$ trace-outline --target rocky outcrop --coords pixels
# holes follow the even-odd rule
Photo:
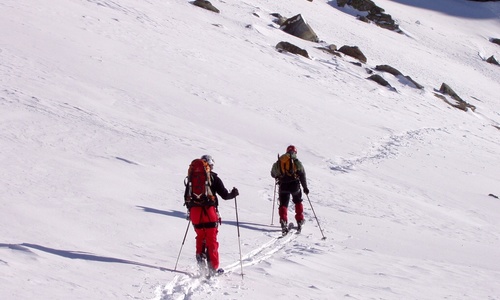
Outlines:
[[[449,87],[446,83],[442,83],[441,87],[439,90],[440,94],[435,93],[435,96],[441,99],[445,102],[454,107],[460,109],[464,111],[468,111],[469,107],[472,111],[475,111],[476,107],[475,106],[468,103],[462,99],[455,93],[451,87]],[[448,98],[447,95],[451,97],[451,99]]]
[[[363,14],[358,15],[357,19],[367,22],[373,22],[380,27],[394,31],[399,33],[403,33],[399,27],[389,14],[386,14],[384,9],[376,5],[373,1],[369,0],[337,0],[338,7],[343,7],[346,5],[350,6]]]

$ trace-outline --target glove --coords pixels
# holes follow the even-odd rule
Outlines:
[[[239,192],[237,188],[233,187],[232,191],[231,192],[232,198],[233,198],[239,195]]]
[[[303,190],[306,195],[310,194],[309,193],[309,189],[306,187],[304,187]]]
[[[190,220],[190,211],[188,208],[186,215],[186,220]]]

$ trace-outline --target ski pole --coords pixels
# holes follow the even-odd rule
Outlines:
[[[240,236],[239,223],[238,210],[237,205],[237,201],[235,196],[235,206],[236,216],[237,230],[238,238],[239,250],[240,260],[241,272],[242,280],[244,275],[243,272],[242,256],[241,245]]]
[[[186,239],[189,228],[189,226],[191,222],[192,221],[188,220],[188,224],[186,230],[181,246],[176,262],[174,269],[174,271],[176,270],[177,266],[181,253],[183,247]]]
[[[272,218],[271,225],[274,225],[274,212],[275,206],[276,190],[276,186],[278,185],[278,181],[276,178],[275,181],[273,196],[273,203],[272,214]],[[280,157],[278,152],[277,156],[277,160],[276,164],[279,164],[280,160]]]
[[[276,194],[276,190],[277,182],[275,182],[273,196],[272,218],[271,225],[274,225],[274,216],[275,204]]]
[[[319,228],[323,237],[322,239],[325,240],[326,238],[323,233],[323,231],[321,227],[318,219],[315,212],[309,197],[307,193],[307,195],[308,201],[310,205],[313,212],[315,218],[317,222]]]

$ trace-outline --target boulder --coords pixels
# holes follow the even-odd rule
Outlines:
[[[220,12],[217,8],[212,5],[209,1],[205,0],[195,0],[192,4],[199,7],[212,11],[218,13]]]
[[[388,81],[387,81],[381,76],[377,74],[376,74],[367,78],[367,79],[372,80],[383,86],[386,86],[391,87],[391,86]]]
[[[468,111],[469,107],[472,111],[475,111],[476,107],[468,103],[460,98],[454,91],[450,86],[443,82],[439,90],[439,91],[442,95],[436,94],[434,95],[437,97],[441,99],[450,105],[456,108],[460,109],[464,111]],[[455,103],[450,102],[444,95],[449,95],[454,101]]]
[[[318,37],[311,27],[307,24],[303,17],[300,14],[288,19],[281,25],[280,29],[290,34],[300,38],[306,40],[314,42],[319,42]]]
[[[486,61],[486,62],[496,65],[500,65],[498,61],[496,60],[494,56],[490,56]]]
[[[388,65],[377,65],[375,69],[380,71],[387,72],[399,78],[404,80],[409,82],[419,89],[423,89],[424,87],[418,83],[413,80],[410,76],[406,76],[404,75],[398,70]]]
[[[284,52],[282,51],[289,52],[295,54],[296,54],[309,58],[308,52],[306,50],[302,49],[295,45],[291,44],[292,43],[281,41],[283,42],[279,42],[276,46],[276,50],[277,48],[279,52]]]
[[[361,62],[365,63],[367,62],[367,58],[366,57],[357,46],[347,46],[343,45],[338,51],[354,58],[360,61]]]

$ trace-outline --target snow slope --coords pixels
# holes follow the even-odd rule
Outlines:
[[[184,1],[80,0],[2,0],[0,8],[0,299],[500,299],[500,200],[488,194],[500,196],[500,68],[482,61],[492,55],[500,59],[500,47],[488,41],[500,37],[500,3],[473,3],[465,0],[375,1],[397,20],[405,34],[399,34],[356,20],[350,8],[338,9],[335,1],[211,1],[221,11],[218,15]],[[194,259],[194,234],[187,221],[182,203],[183,183],[190,160],[207,153],[216,159],[215,169],[227,187],[238,187],[240,197],[220,204],[223,222],[219,234],[221,265],[228,273],[208,282],[189,275],[196,271]],[[306,168],[311,194],[304,201],[307,222],[301,235],[291,235],[281,239],[274,199],[274,183],[269,173],[273,161],[292,143]],[[270,13],[290,17],[301,13],[322,40],[320,45],[299,39],[280,31]],[[395,91],[366,80],[369,71],[384,63],[393,66],[425,87],[421,90],[392,75],[378,72],[394,87]],[[327,44],[359,46],[369,61],[359,68],[349,56],[337,57],[316,48]],[[433,95],[443,82],[449,84],[465,101],[477,107],[476,111],[459,111]],[[285,40],[307,50],[312,59],[276,51],[275,44]]]

